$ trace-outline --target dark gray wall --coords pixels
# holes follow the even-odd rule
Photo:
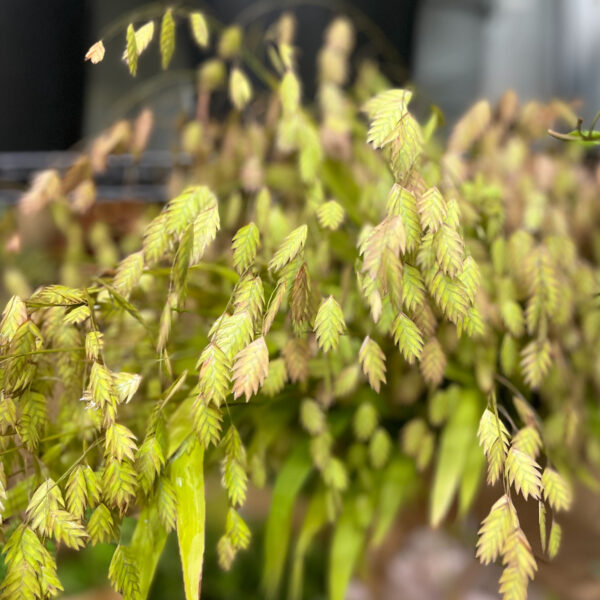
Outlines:
[[[68,147],[80,137],[83,106],[84,71],[82,57],[86,47],[89,19],[89,3],[83,0],[0,0],[0,151],[63,148]]]

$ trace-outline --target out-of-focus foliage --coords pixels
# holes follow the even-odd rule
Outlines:
[[[575,130],[565,134],[549,129],[548,133],[557,139],[577,142],[584,146],[594,146],[600,144],[600,131],[597,131],[595,128],[600,118],[600,110],[595,116],[588,130],[582,129],[583,123],[583,119],[579,118],[577,120],[577,126]]]
[[[432,526],[446,522],[455,503],[461,516],[467,514],[485,477],[500,495],[482,524],[476,552],[482,562],[503,561],[500,591],[506,599],[522,599],[538,567],[515,507],[517,495],[539,505],[541,546],[550,558],[557,553],[561,535],[557,515],[571,506],[573,477],[596,487],[600,455],[598,392],[600,317],[598,302],[598,176],[582,159],[582,149],[550,143],[544,132],[558,119],[573,119],[569,108],[561,103],[520,105],[509,92],[495,109],[478,102],[455,127],[446,146],[435,141],[438,111],[422,126],[410,111],[411,91],[388,88],[373,64],[360,64],[355,81],[349,82],[353,29],[345,18],[332,22],[319,57],[319,84],[315,109],[303,105],[302,86],[295,72],[290,16],[282,18],[272,53],[272,93],[256,93],[239,57],[246,54],[240,29],[225,28],[217,42],[218,56],[199,67],[198,116],[181,129],[181,149],[192,156],[191,169],[175,169],[169,185],[171,199],[163,210],[138,213],[119,242],[100,220],[89,226],[82,217],[95,208],[94,174],[103,171],[112,152],[142,152],[152,117],[115,124],[66,172],[41,172],[3,229],[4,283],[11,292],[0,323],[0,492],[6,572],[1,598],[45,599],[61,591],[54,555],[44,542],[75,548],[102,542],[117,543],[108,573],[111,583],[127,599],[145,599],[169,531],[176,528],[187,600],[199,598],[209,498],[227,504],[216,549],[223,570],[253,542],[244,518],[246,501],[256,488],[272,487],[272,502],[265,527],[262,586],[267,599],[279,596],[290,555],[289,598],[302,598],[303,565],[317,534],[329,532],[328,597],[339,600],[368,548],[382,543],[400,508],[426,485]],[[31,289],[17,254],[43,213],[50,212],[65,244],[56,284]],[[125,60],[132,73],[155,28],[149,24],[128,27]],[[159,44],[164,68],[172,60],[180,11],[162,15]],[[228,90],[234,109],[229,119],[211,119],[208,110],[213,92]],[[188,15],[194,39],[204,47],[210,36],[202,14]],[[138,519],[131,539],[119,535],[125,514]],[[293,536],[293,513],[304,505],[304,517]],[[88,53],[93,62],[101,60],[101,45]]]

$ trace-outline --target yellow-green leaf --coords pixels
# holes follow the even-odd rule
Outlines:
[[[135,48],[138,58],[148,46],[152,40],[154,35],[155,26],[153,21],[150,21],[135,31]],[[129,64],[129,43],[128,46],[125,50],[122,59]]]
[[[301,91],[299,82],[295,74],[289,69],[285,74],[280,84],[279,91],[279,95],[283,110],[284,115],[292,115],[299,109]]]
[[[502,495],[492,507],[487,517],[485,518],[479,531],[479,538],[477,542],[477,558],[484,564],[488,564],[496,560],[503,550],[506,540],[515,526],[516,512],[508,495]]]
[[[560,525],[553,519],[550,530],[548,542],[548,555],[551,559],[555,558],[559,551],[562,537],[562,529]]]
[[[145,600],[148,596],[156,568],[167,539],[167,531],[160,520],[157,508],[153,503],[144,507],[139,516],[135,527],[130,546],[132,554],[140,558],[137,565],[138,569],[139,600]]]
[[[514,485],[517,493],[521,492],[526,500],[530,495],[537,500],[540,496],[541,486],[540,467],[530,455],[511,446],[506,459],[506,471],[510,483]]]
[[[392,328],[395,343],[397,344],[405,359],[411,364],[417,359],[421,358],[424,342],[421,333],[415,323],[408,318],[404,313],[399,313],[393,323]]]
[[[293,507],[296,498],[313,467],[306,444],[302,444],[296,448],[280,470],[273,489],[271,504],[265,530],[265,535],[262,586],[268,599],[276,598],[283,573],[291,532]]]
[[[235,67],[231,70],[229,82],[229,96],[234,106],[239,110],[243,110],[250,101],[252,97],[252,87],[250,81],[241,69]]]
[[[204,449],[198,441],[193,439],[180,449],[180,454],[175,457],[172,463],[171,470],[177,502],[177,534],[182,565],[186,600],[199,600],[200,596],[205,540],[204,456]]]
[[[162,68],[166,69],[169,65],[173,55],[175,47],[175,23],[173,18],[172,9],[169,8],[164,14],[161,23],[160,42],[161,60]]]
[[[516,433],[512,441],[512,445],[514,448],[523,452],[535,459],[538,455],[543,442],[538,431],[534,426],[526,426]]]
[[[418,200],[418,208],[422,229],[436,232],[442,227],[444,219],[446,215],[446,203],[443,197],[437,187],[432,187],[423,193]]]
[[[192,34],[197,44],[203,48],[207,47],[209,42],[209,32],[205,17],[201,12],[197,11],[190,13],[189,17]]]
[[[320,348],[327,352],[332,349],[337,348],[340,336],[345,330],[345,323],[342,311],[336,300],[331,296],[322,302],[317,313],[315,320],[315,331]]]
[[[383,352],[377,343],[368,336],[366,336],[360,349],[359,354],[359,358],[364,374],[368,377],[370,387],[377,392],[380,392],[381,383],[386,383],[386,359]]]
[[[548,467],[544,471],[541,479],[542,489],[544,497],[550,505],[554,511],[567,510],[572,506],[573,495],[570,483],[556,471]]]
[[[461,395],[460,401],[443,430],[438,451],[438,457],[434,475],[430,506],[430,523],[436,528],[448,513],[461,479],[469,451],[475,441],[481,402],[478,392],[466,389]]]
[[[233,264],[235,269],[241,274],[254,262],[257,251],[260,245],[260,234],[256,225],[252,221],[238,230],[233,239],[232,245],[233,253]]]
[[[370,125],[368,133],[367,140],[374,148],[381,148],[393,141],[397,135],[397,130],[402,121],[408,114],[408,105],[412,97],[412,92],[400,89],[392,89],[381,93],[372,99],[365,105],[364,109],[370,120]]]
[[[333,230],[337,230],[344,218],[344,209],[339,203],[334,200],[330,200],[320,205],[317,210],[317,216],[320,226],[326,229]]]
[[[269,361],[268,350],[263,336],[261,336],[247,346],[236,355],[234,364],[232,377],[234,399],[244,395],[247,402],[252,395],[257,393],[268,374],[269,366]]]
[[[359,522],[355,513],[356,509],[350,500],[336,522],[330,549],[328,575],[328,600],[344,600],[349,583],[364,544],[365,530]]]
[[[131,22],[128,26],[126,36],[127,45],[126,50],[127,58],[127,62],[131,75],[135,76],[137,72],[138,58],[138,53],[136,44],[136,40],[135,31]]]
[[[303,250],[306,240],[308,230],[307,225],[302,225],[295,229],[285,238],[277,251],[269,263],[269,269],[275,271],[279,270],[291,261]]]

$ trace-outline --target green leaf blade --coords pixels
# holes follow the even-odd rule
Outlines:
[[[204,448],[194,439],[188,448],[183,448],[180,455],[175,458],[172,464],[172,474],[177,502],[177,534],[182,564],[186,600],[199,600],[201,587],[205,539],[205,508],[204,485]]]

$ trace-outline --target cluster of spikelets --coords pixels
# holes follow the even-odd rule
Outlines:
[[[526,500],[531,498],[539,502],[539,531],[542,550],[551,558],[555,557],[559,549],[562,533],[561,527],[554,517],[554,512],[569,509],[572,502],[572,493],[569,483],[556,471],[547,464],[542,474],[537,459],[543,445],[535,415],[524,401],[517,397],[514,405],[526,425],[511,436],[496,412],[486,408],[479,425],[478,436],[488,462],[488,481],[492,486],[501,479],[505,492],[492,507],[489,514],[483,521],[477,545],[477,556],[485,565],[501,556],[505,567],[500,582],[500,592],[506,597],[525,597],[528,580],[533,579],[537,566],[529,541],[520,526],[516,511],[511,498],[511,487]],[[547,516],[549,510],[551,515],[551,523],[548,531]]]
[[[162,211],[145,224],[139,250],[127,253],[114,270],[75,286],[74,264],[81,241],[74,217],[94,200],[93,172],[102,170],[110,153],[125,149],[138,154],[148,136],[148,119],[113,126],[64,176],[52,170],[37,177],[21,208],[30,214],[50,203],[69,242],[63,284],[42,287],[25,300],[16,295],[7,304],[0,323],[0,437],[3,450],[0,495],[7,536],[2,598],[42,599],[59,593],[55,559],[43,543],[49,538],[73,548],[118,540],[123,514],[140,514],[132,539],[116,546],[108,577],[126,599],[145,599],[168,532],[176,527],[188,600],[199,597],[205,529],[204,472],[218,466],[226,499],[218,558],[225,570],[250,542],[250,530],[241,516],[250,483],[261,488],[274,473],[273,504],[266,523],[263,584],[267,598],[278,595],[290,543],[293,508],[301,492],[311,497],[293,551],[290,597],[301,598],[304,559],[317,533],[331,524],[328,597],[341,600],[366,543],[382,541],[401,506],[419,489],[419,474],[433,465],[429,520],[437,527],[457,502],[459,516],[467,513],[478,491],[487,460],[489,484],[502,483],[503,493],[482,525],[476,553],[484,564],[501,558],[505,566],[499,588],[507,600],[524,598],[537,566],[510,494],[539,502],[541,548],[552,558],[558,550],[561,532],[554,513],[569,508],[572,488],[560,473],[599,460],[599,443],[585,436],[584,462],[574,434],[597,409],[589,407],[588,390],[596,390],[600,327],[591,225],[599,215],[591,200],[597,185],[581,168],[569,179],[575,157],[549,158],[530,168],[529,144],[566,107],[528,105],[519,113],[513,95],[503,98],[495,120],[487,103],[479,103],[459,122],[444,150],[435,143],[436,112],[422,128],[409,110],[411,91],[386,88],[381,76],[369,64],[359,71],[355,89],[346,87],[354,35],[346,19],[332,23],[319,56],[318,120],[301,105],[302,88],[294,70],[293,23],[287,15],[276,26],[272,56],[275,92],[261,126],[247,114],[253,88],[237,62],[244,52],[239,28],[225,29],[218,43],[218,57],[201,66],[199,97],[205,99],[224,82],[225,63],[230,63],[228,90],[236,115],[219,126],[202,116],[182,130],[182,146],[195,160],[189,187],[182,184]],[[133,74],[154,33],[154,21],[128,29],[124,59]],[[165,69],[174,54],[177,11],[169,10],[161,17],[160,50]],[[201,13],[184,14],[199,45],[208,46],[208,29]],[[101,61],[105,48],[100,41],[88,53],[93,63]],[[109,240],[100,244],[90,241],[98,261]],[[574,205],[580,191],[588,222]]]

